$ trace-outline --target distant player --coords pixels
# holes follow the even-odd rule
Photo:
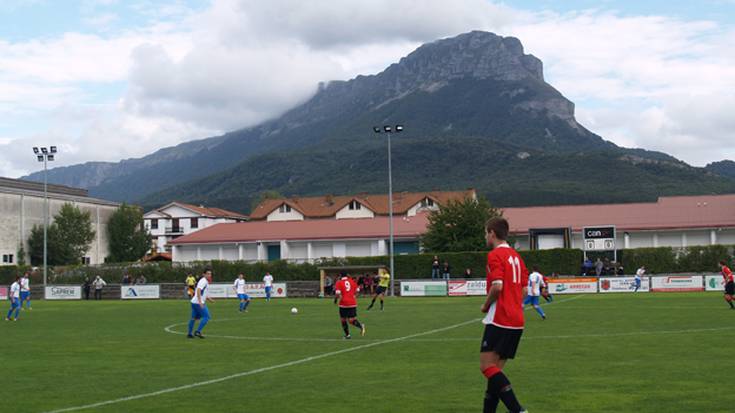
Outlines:
[[[340,277],[335,286],[335,295],[334,304],[339,303],[339,311],[341,323],[345,334],[344,339],[351,339],[348,322],[361,330],[361,336],[364,336],[366,332],[366,327],[357,320],[357,308],[356,293],[360,291],[356,282],[345,273],[341,273]]]
[[[272,286],[274,279],[272,275],[268,272],[267,271],[265,275],[263,278],[263,282],[265,286],[266,302],[269,302],[271,297],[272,290]]]
[[[528,289],[528,272],[523,261],[517,252],[509,246],[506,241],[509,231],[509,225],[506,219],[499,217],[489,219],[486,225],[486,237],[488,245],[492,250],[488,253],[487,264],[487,297],[480,310],[486,315],[483,321],[485,328],[481,346],[480,365],[482,373],[487,379],[487,388],[484,401],[484,413],[495,413],[501,399],[511,413],[524,412],[514,393],[510,382],[502,370],[507,360],[514,358],[523,332],[524,320],[522,305]]]
[[[731,309],[735,309],[735,305],[733,302],[735,299],[735,277],[732,272],[727,265],[725,261],[720,261],[719,266],[720,264],[721,271],[725,285],[725,293],[724,297],[726,301],[730,306]]]
[[[191,310],[192,308],[191,318],[188,325],[188,338],[192,338],[195,336],[203,339],[204,337],[201,332],[211,318],[206,303],[208,299],[211,303],[213,301],[210,297],[209,299],[207,290],[212,279],[212,271],[208,269],[204,271],[195,288],[195,294],[191,301]],[[196,320],[200,320],[199,325],[196,332],[192,333]]]
[[[185,281],[186,288],[187,294],[189,298],[193,298],[194,297],[197,281],[193,274],[188,274],[188,275]]]
[[[21,305],[20,298],[20,292],[21,288],[20,277],[16,277],[15,282],[11,285],[9,293],[10,304],[11,306],[7,314],[6,319],[8,321],[17,321],[19,314]],[[14,317],[10,317],[14,311],[15,313]]]
[[[542,275],[538,272],[538,268],[534,266],[533,271],[529,276],[528,281],[528,295],[524,301],[523,305],[531,304],[539,315],[545,320],[546,316],[539,303],[542,289],[545,285]]]
[[[24,301],[26,304],[26,309],[31,311],[31,296],[30,285],[29,274],[27,271],[20,280],[20,308],[22,309]]]
[[[372,303],[368,306],[367,311],[369,311],[375,305],[376,298],[380,297],[380,310],[383,311],[384,309],[384,296],[390,285],[390,281],[391,275],[387,271],[383,271],[379,276],[379,284],[372,298]]]
[[[642,278],[645,274],[646,270],[645,266],[641,266],[636,272],[636,273],[634,277],[634,292],[636,292],[641,288]]]
[[[553,297],[550,292],[548,278],[544,275],[542,275],[542,276],[544,283],[542,287],[541,295],[546,301],[548,303],[553,301]]]
[[[241,273],[235,281],[232,287],[236,290],[237,296],[240,302],[239,305],[239,312],[247,312],[247,308],[250,303],[250,299],[246,292],[246,282],[244,278],[244,274]]]

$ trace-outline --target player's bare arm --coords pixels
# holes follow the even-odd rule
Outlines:
[[[481,307],[481,313],[487,313],[490,307],[498,298],[503,289],[503,285],[502,281],[498,282],[493,282],[491,286],[490,290],[486,298],[486,300]]]

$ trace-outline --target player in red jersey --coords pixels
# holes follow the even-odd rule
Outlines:
[[[542,276],[544,283],[541,294],[544,299],[548,302],[552,302],[553,301],[553,297],[550,292],[549,287],[549,281],[547,276],[543,275]]]
[[[366,332],[366,327],[357,320],[357,308],[356,293],[360,291],[357,284],[353,279],[343,272],[334,287],[335,293],[334,303],[337,304],[339,301],[339,310],[341,323],[345,334],[344,339],[351,339],[349,328],[350,323],[361,330],[361,336],[364,336]]]
[[[731,309],[735,309],[735,304],[732,302],[735,301],[735,277],[732,272],[727,265],[725,261],[720,261],[719,263],[721,270],[722,275],[725,283],[725,293],[724,297],[726,301],[730,306]]]
[[[481,346],[480,367],[488,382],[484,403],[484,413],[495,413],[501,399],[511,413],[516,413],[524,411],[516,397],[509,381],[502,370],[507,360],[514,358],[524,327],[523,302],[527,294],[528,276],[527,268],[519,255],[506,241],[509,231],[509,225],[506,219],[499,217],[489,219],[486,225],[486,237],[488,245],[492,250],[488,253],[487,266],[487,297],[480,310],[486,315],[483,321],[485,328]]]

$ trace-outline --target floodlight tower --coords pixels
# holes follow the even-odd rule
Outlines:
[[[48,246],[47,248],[48,230],[49,204],[47,186],[47,166],[48,162],[54,161],[57,150],[57,146],[50,146],[49,148],[45,147],[33,147],[33,151],[37,158],[38,162],[43,162],[44,166],[44,214],[43,227],[44,231],[43,252],[43,280],[44,288],[47,284],[48,262]]]

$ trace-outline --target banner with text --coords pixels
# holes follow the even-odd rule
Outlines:
[[[210,284],[208,293],[211,298],[237,298],[236,290],[232,284],[216,283],[218,284]],[[265,298],[265,283],[246,283],[246,294],[251,298]],[[273,283],[272,285],[271,298],[283,298],[287,297],[287,287],[286,283]]]
[[[160,299],[160,285],[134,285],[132,286],[121,286],[121,299]]]
[[[718,291],[723,292],[725,288],[725,284],[724,279],[721,275],[709,275],[705,277],[705,291]]]
[[[551,294],[567,294],[590,293],[597,293],[598,283],[596,278],[550,278],[548,282],[548,289]]]
[[[7,300],[8,292],[8,287],[0,287],[0,300]]]
[[[679,292],[700,291],[704,291],[703,282],[703,278],[700,274],[693,276],[671,276],[651,277],[651,291],[658,292]]]
[[[483,296],[487,294],[486,289],[486,280],[452,280],[448,282],[448,296]]]
[[[635,277],[612,277],[608,278],[599,278],[599,292],[602,293],[625,292],[635,292]],[[649,277],[641,277],[641,285],[637,292],[650,292],[650,286]]]
[[[45,300],[81,300],[82,290],[81,286],[45,286]]]
[[[401,281],[400,285],[401,287],[401,296],[447,296],[447,281]]]

